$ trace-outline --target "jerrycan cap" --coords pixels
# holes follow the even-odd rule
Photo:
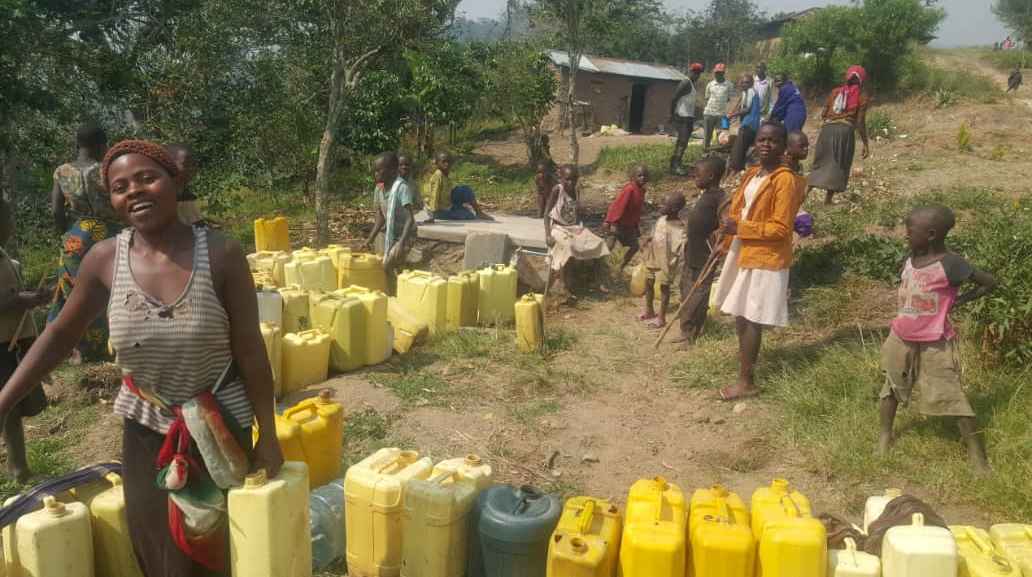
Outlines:
[[[659,489],[663,491],[667,489],[669,484],[666,478],[662,476],[656,476],[653,480]]]
[[[332,402],[333,395],[333,391],[330,389],[324,389],[320,391],[316,401],[318,405],[319,404],[328,404]]]
[[[483,462],[480,456],[476,454],[468,454],[464,460],[464,465],[471,467],[477,467],[482,466]]]
[[[45,511],[52,516],[57,517],[61,517],[67,513],[66,506],[51,495],[47,495],[43,497],[43,503]]]
[[[784,494],[791,492],[791,486],[788,480],[780,478],[775,478],[771,484],[771,490],[777,493]]]
[[[710,490],[715,496],[720,498],[724,498],[729,497],[730,493],[727,488],[720,484],[713,484]]]
[[[254,489],[259,488],[267,484],[268,480],[267,471],[263,468],[245,477],[244,486],[245,489]]]
[[[576,553],[582,555],[587,553],[589,549],[587,544],[584,540],[579,537],[573,537],[570,541],[570,545],[572,550]]]

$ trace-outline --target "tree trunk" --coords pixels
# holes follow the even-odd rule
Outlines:
[[[575,98],[576,75],[578,71],[580,54],[571,49],[568,54],[570,69],[569,79],[567,89],[567,107],[568,123],[570,130],[570,161],[573,166],[579,167],[579,147],[576,121]]]
[[[337,152],[337,141],[336,128],[343,112],[344,72],[343,66],[338,62],[331,76],[331,83],[326,123],[319,147],[319,155],[317,165],[315,188],[316,244],[320,248],[328,244],[329,236],[328,200],[330,193],[331,179],[336,168]]]

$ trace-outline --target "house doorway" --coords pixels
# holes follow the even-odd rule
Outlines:
[[[647,85],[643,84],[633,84],[629,106],[629,117],[628,130],[633,133],[638,133],[642,131],[645,109]]]

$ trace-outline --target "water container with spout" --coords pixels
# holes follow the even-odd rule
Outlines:
[[[544,343],[543,326],[543,295],[537,294],[525,294],[515,305],[515,317],[517,349],[522,352],[530,352],[539,351]]]
[[[269,219],[259,218],[254,221],[255,245],[257,251],[290,251],[288,223],[287,219],[283,217],[276,217]]]
[[[478,322],[483,325],[498,324],[507,324],[513,322],[514,316],[514,308],[517,297],[517,283],[518,277],[515,268],[508,266],[496,265],[479,271],[480,288],[478,298]]]
[[[12,575],[22,575],[26,577],[93,577],[95,573],[92,530],[90,514],[86,505],[76,502],[62,503],[50,495],[43,499],[44,505],[42,509],[22,516],[15,524],[14,537],[18,566],[13,568]]]
[[[993,525],[990,529],[990,536],[1000,551],[1015,565],[1021,570],[1022,577],[1032,577],[1032,525],[1009,523]]]
[[[344,557],[346,548],[344,510],[344,479],[337,479],[325,485],[312,489],[309,500],[313,569],[322,571],[338,560]]]
[[[824,525],[819,521],[811,517],[781,517],[766,521],[759,543],[758,557],[759,574],[765,577],[825,577],[828,568],[827,553],[827,537]]]
[[[230,562],[233,575],[237,577],[310,577],[312,573],[312,554],[309,527],[309,491],[308,468],[304,463],[286,461],[275,478],[269,480],[264,470],[248,476],[242,487],[231,489],[228,495]]]
[[[462,577],[465,572],[470,546],[469,533],[470,521],[469,516],[481,491],[491,478],[491,468],[481,462],[478,456],[472,455],[464,459],[454,459],[440,463],[433,471],[428,479],[410,479],[405,486],[405,513],[403,521],[402,559],[401,577]]]
[[[291,286],[278,289],[283,301],[282,328],[283,334],[292,333],[297,333],[311,329],[310,312],[310,297],[308,292],[296,286]]]
[[[679,577],[685,575],[686,563],[687,504],[680,488],[661,477],[636,481],[630,489],[620,550],[620,567],[622,577]]]
[[[325,381],[328,373],[331,341],[329,335],[317,329],[287,334],[283,338],[282,389],[285,394],[301,389],[309,385]]]
[[[393,349],[399,353],[406,353],[416,344],[422,342],[429,333],[428,325],[419,319],[411,312],[400,304],[396,298],[390,297],[388,301],[388,320],[393,332]]]
[[[875,495],[868,498],[865,505],[863,521],[863,529],[866,533],[870,525],[873,522],[880,516],[889,502],[894,499],[902,495],[901,489],[890,488],[885,490],[882,495]]]
[[[314,398],[306,399],[284,411],[283,417],[297,424],[300,428],[302,450],[309,468],[310,487],[317,487],[325,484],[340,476],[344,429],[344,414],[342,406],[332,400],[331,390],[324,390]]]
[[[431,335],[446,329],[447,309],[448,305],[449,283],[444,278],[425,271],[414,270],[405,272],[398,275],[397,297],[400,304],[428,325]]]
[[[383,448],[349,468],[345,477],[345,485],[348,574],[353,577],[399,577],[402,563],[402,519],[404,512],[405,484],[412,479],[427,479],[433,470],[430,458],[421,458],[417,451],[406,451],[396,448]]]
[[[392,346],[388,333],[388,298],[382,291],[358,286],[351,286],[335,291],[335,295],[359,299],[365,311],[365,353],[364,364],[368,366],[376,365],[385,361],[390,357]]]
[[[545,577],[550,537],[554,531],[562,511],[561,503],[556,497],[545,494],[533,487],[525,486],[518,488],[507,485],[490,487],[483,493],[478,524],[478,530],[485,575],[492,577]]]
[[[304,289],[312,291],[331,292],[337,288],[336,272],[331,259],[311,249],[302,249],[294,252],[292,261],[284,266],[285,285],[296,285]]]
[[[589,497],[574,497],[567,500],[558,524],[549,544],[547,577],[616,577],[622,525],[622,519],[618,508],[606,500]]]
[[[812,517],[810,502],[808,498],[794,489],[786,479],[774,479],[769,487],[760,487],[753,493],[751,501],[751,524],[754,536],[758,542],[761,538],[763,527],[768,520],[783,518],[791,514],[795,517]]]
[[[260,326],[260,329],[273,376],[274,388],[274,394],[277,399],[282,395],[282,333],[279,325],[262,322]]]
[[[372,290],[387,291],[386,276],[383,266],[382,258],[378,255],[365,253],[339,253],[338,258],[338,288],[346,288],[350,286],[359,286]]]
[[[464,326],[473,326],[477,324],[477,317],[479,290],[479,274],[474,271],[466,271],[448,278],[446,324],[448,328],[454,330]]]
[[[366,355],[366,314],[363,305],[358,299],[334,294],[320,294],[310,295],[310,313],[313,326],[329,335],[331,339],[330,358],[330,365],[334,370],[344,372],[353,371],[365,365]]]
[[[258,290],[256,294],[258,304],[259,320],[260,323],[270,323],[282,326],[283,306],[282,296],[275,290],[269,289],[267,290]]]
[[[96,576],[129,577],[142,577],[142,572],[139,567],[130,538],[121,476],[110,472],[104,479],[72,489],[71,494],[78,501],[86,505],[91,515],[95,572]]]
[[[1014,563],[999,549],[993,543],[987,531],[971,526],[957,526],[948,527],[955,539],[957,545],[958,559],[958,577],[1022,577],[1020,568]]]
[[[885,534],[882,545],[882,573],[884,577],[957,577],[958,562],[956,541],[948,529],[934,526],[925,526],[922,513],[914,513],[912,525],[891,527]]]
[[[689,527],[689,539],[691,556],[689,562],[690,575],[698,577],[752,577],[755,571],[756,547],[749,523],[749,514],[741,498],[719,484],[707,489],[699,489],[694,492],[690,502]]]
[[[881,565],[879,557],[858,550],[856,543],[853,539],[847,537],[844,541],[847,549],[829,550],[827,577],[881,577]]]

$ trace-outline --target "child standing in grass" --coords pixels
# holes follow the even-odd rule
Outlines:
[[[702,194],[696,202],[687,220],[687,237],[684,245],[680,286],[681,298],[685,298],[694,284],[701,275],[712,253],[711,236],[719,227],[719,212],[726,195],[719,185],[724,175],[725,163],[720,157],[712,156],[698,161],[695,168],[695,182]],[[708,300],[714,276],[712,272],[709,276],[703,280],[681,311],[680,322],[681,335],[672,342],[688,346],[701,335],[707,314]]]
[[[891,331],[882,348],[882,367],[887,377],[880,393],[880,453],[887,453],[894,441],[893,426],[899,403],[908,403],[915,384],[922,389],[917,408],[923,415],[956,417],[961,435],[967,447],[970,463],[978,473],[989,472],[989,465],[984,446],[977,433],[975,414],[962,388],[960,369],[957,358],[956,333],[948,318],[953,308],[987,295],[997,284],[992,274],[973,268],[963,257],[947,251],[945,244],[946,237],[955,224],[955,216],[948,207],[934,205],[914,209],[905,220],[910,254],[903,268],[898,296],[898,313],[891,325]],[[977,286],[960,295],[959,287],[969,281]]]
[[[671,292],[671,283],[679,268],[685,241],[684,225],[680,218],[680,214],[686,203],[684,195],[676,192],[667,196],[661,210],[661,215],[655,225],[652,237],[647,244],[645,262],[647,272],[645,288],[645,309],[638,319],[647,322],[649,327],[656,328],[665,327]],[[655,290],[656,283],[660,286],[660,307],[657,314],[654,308]]]
[[[640,221],[645,201],[646,189],[649,178],[648,168],[643,164],[635,165],[630,171],[630,179],[608,209],[603,228],[607,236],[607,246],[612,251],[617,241],[628,249],[621,264],[621,271],[625,268],[640,249]]]

